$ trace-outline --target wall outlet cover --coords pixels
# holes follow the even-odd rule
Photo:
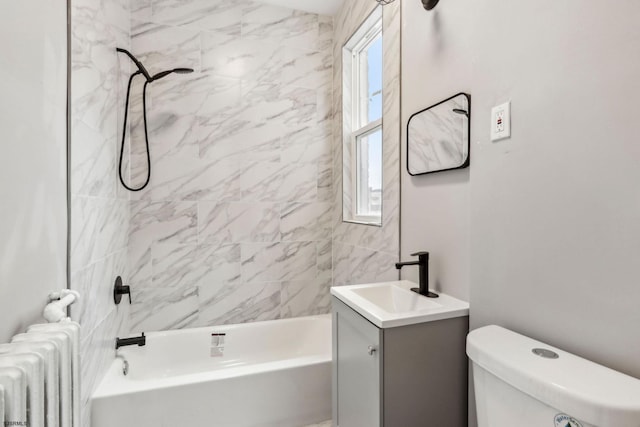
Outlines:
[[[510,101],[505,103],[492,108],[491,115],[491,140],[495,141],[511,137],[510,103]]]

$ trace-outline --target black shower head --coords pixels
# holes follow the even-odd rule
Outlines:
[[[125,53],[134,63],[138,68],[141,74],[142,73],[143,74],[145,78],[149,81],[152,79],[150,75],[146,69],[140,61],[136,58],[128,51],[124,49],[120,48],[116,48],[117,52]]]
[[[163,78],[173,73],[182,74],[186,74],[194,72],[194,70],[190,68],[176,68],[172,70],[168,70],[158,73],[152,77],[151,76],[150,82]]]
[[[439,0],[422,0],[423,5],[426,10],[431,10],[436,7],[437,3],[438,5]]]
[[[464,115],[468,117],[469,114],[468,111],[467,111],[463,109],[452,109],[452,110],[454,113]]]
[[[153,76],[151,76],[143,64],[128,51],[124,49],[120,48],[116,48],[117,52],[125,53],[134,63],[138,68],[140,73],[144,75],[144,76],[149,84],[153,81],[158,80],[172,73],[186,74],[195,71],[190,68],[176,68],[172,70],[169,70],[158,73]]]

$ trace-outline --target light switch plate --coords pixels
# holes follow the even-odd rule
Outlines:
[[[493,108],[491,112],[491,140],[495,141],[511,137],[510,102],[510,101]]]

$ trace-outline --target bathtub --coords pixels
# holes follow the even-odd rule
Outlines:
[[[331,419],[331,315],[324,315],[299,318],[151,333],[147,334],[146,346],[121,348],[115,361],[92,397],[91,408],[91,427],[270,427],[299,427]],[[127,376],[123,374],[124,360],[128,362],[129,370]],[[221,342],[220,334],[226,334]]]

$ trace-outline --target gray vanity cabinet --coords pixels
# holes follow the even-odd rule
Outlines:
[[[384,329],[379,328],[338,299],[333,296],[333,424],[337,427],[467,427],[467,360],[465,352],[465,342],[468,329],[468,316]]]

